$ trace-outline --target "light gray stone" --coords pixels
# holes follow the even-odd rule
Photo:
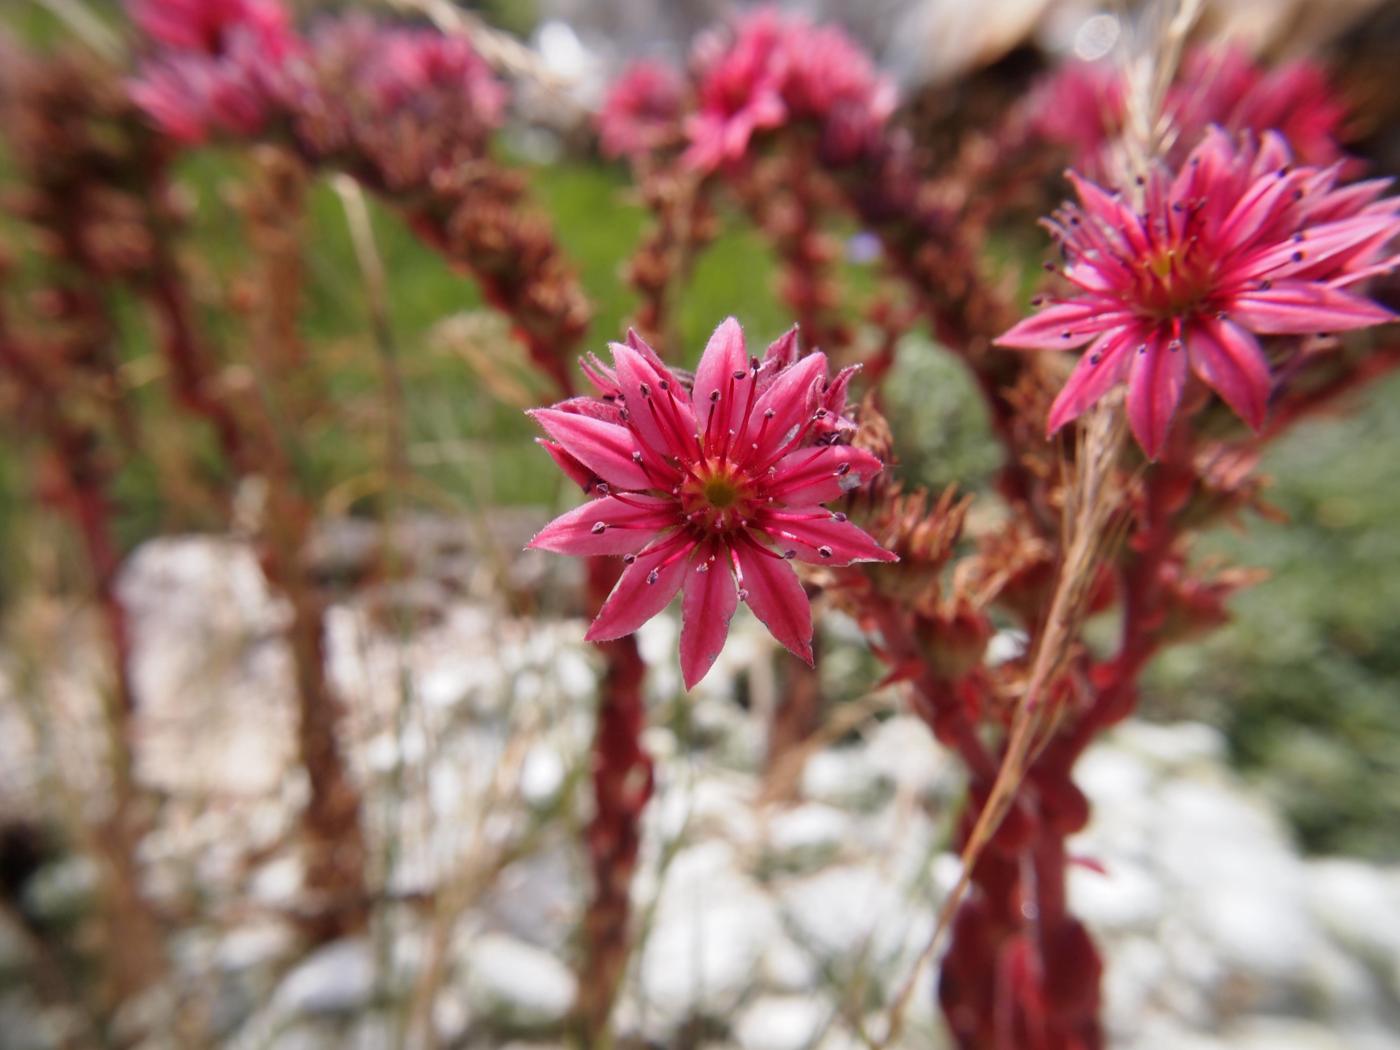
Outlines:
[[[786,866],[814,865],[826,861],[846,846],[853,845],[851,821],[844,812],[833,807],[815,803],[809,803],[776,812],[769,820],[765,845],[769,856],[776,863]]]
[[[678,852],[667,870],[653,918],[653,925],[640,955],[639,986],[644,1004],[667,1027],[694,1013],[716,1016],[729,1012],[751,985],[766,946],[778,936],[778,923],[771,900],[739,869],[733,849],[723,842],[711,841]]]
[[[285,977],[273,995],[273,1006],[285,1016],[351,1014],[364,1007],[372,996],[375,984],[375,964],[370,944],[365,939],[348,939],[327,944],[309,955]]]
[[[466,1001],[472,1011],[490,1017],[511,1028],[542,1028],[560,1023],[569,1012],[576,994],[576,978],[570,969],[554,955],[518,939],[500,933],[485,933],[468,939],[462,946],[461,956],[466,972]]]
[[[734,1036],[743,1050],[802,1050],[811,1045],[831,1016],[831,1005],[812,995],[762,996],[743,1008],[733,1027]]]

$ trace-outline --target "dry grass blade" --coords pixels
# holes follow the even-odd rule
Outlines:
[[[1064,553],[1048,615],[1039,638],[1031,668],[1007,738],[1006,750],[991,790],[962,851],[960,877],[939,912],[932,936],[891,1004],[886,1034],[878,1046],[885,1047],[899,1037],[907,1004],[925,967],[929,964],[969,886],[971,874],[984,848],[1010,809],[1047,720],[1054,710],[1043,702],[1046,691],[1064,668],[1083,619],[1091,589],[1106,550],[1121,494],[1115,480],[1115,467],[1126,430],[1120,403],[1101,403],[1079,433],[1079,448],[1064,510]]]

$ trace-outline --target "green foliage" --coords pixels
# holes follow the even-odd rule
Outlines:
[[[1211,536],[1204,553],[1268,569],[1273,577],[1236,598],[1235,622],[1204,644],[1173,653],[1158,665],[1151,711],[1205,718],[1225,729],[1235,755],[1284,806],[1308,849],[1360,853],[1393,860],[1400,856],[1400,642],[1400,505],[1394,450],[1400,443],[1400,377],[1393,377],[1356,401],[1356,411],[1303,426],[1272,449],[1264,468],[1277,479],[1269,497],[1290,516],[1287,523],[1250,520],[1245,531]]]

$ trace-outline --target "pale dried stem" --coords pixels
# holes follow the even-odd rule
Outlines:
[[[1141,53],[1129,57],[1124,72],[1127,84],[1125,121],[1121,143],[1122,165],[1128,178],[1124,179],[1125,184],[1131,185],[1133,177],[1144,176],[1169,144],[1172,131],[1165,118],[1164,110],[1167,93],[1176,74],[1190,33],[1201,13],[1204,0],[1161,0],[1154,9],[1156,23]]]
[[[511,735],[497,768],[486,798],[482,802],[467,848],[463,851],[464,863],[449,882],[436,893],[436,908],[422,967],[414,987],[401,1046],[424,1050],[436,1050],[439,1042],[432,1016],[432,1007],[447,972],[448,954],[457,925],[463,915],[491,885],[500,872],[525,853],[531,837],[527,834],[497,846],[492,846],[488,832],[488,819],[498,813],[506,799],[518,793],[519,777],[526,756],[539,737],[539,725],[530,725]]]

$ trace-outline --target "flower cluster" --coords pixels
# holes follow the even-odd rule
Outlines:
[[[612,83],[597,120],[600,148],[605,156],[635,158],[652,152],[672,137],[681,113],[684,87],[681,78],[674,69],[662,62],[644,59],[633,63]]]
[[[1127,409],[1132,430],[1146,453],[1154,458],[1162,447],[1191,370],[1255,429],[1263,422],[1271,389],[1270,369],[1256,335],[1312,334],[1365,327],[1392,320],[1390,311],[1350,290],[1351,286],[1396,264],[1385,248],[1400,231],[1400,200],[1380,197],[1388,183],[1379,179],[1339,187],[1336,169],[1294,165],[1281,135],[1237,141],[1215,128],[1175,174],[1163,165],[1141,182],[1142,210],[1137,212],[1124,197],[1072,174],[1080,205],[1066,204],[1050,223],[1066,260],[1061,276],[1077,291],[1009,329],[998,341],[1004,346],[1027,349],[1071,349],[1090,344],[1052,407],[1048,423],[1051,433],[1078,416],[1118,383],[1128,382]]]
[[[170,3],[140,0],[132,4],[132,18],[156,47],[131,90],[136,102],[166,134],[182,142],[199,142],[216,133],[245,137],[259,133],[276,117],[287,118],[310,151],[325,154],[344,147],[355,126],[408,120],[413,126],[404,146],[421,152],[425,142],[470,140],[478,148],[486,132],[500,125],[507,99],[506,90],[467,39],[419,29],[381,27],[359,16],[328,20],[306,41],[296,35],[285,10],[274,0],[176,0]]]
[[[681,665],[687,688],[697,683],[715,662],[740,598],[790,652],[811,663],[812,623],[808,598],[789,560],[832,566],[896,559],[844,516],[820,506],[851,491],[882,469],[879,458],[847,443],[855,425],[847,418],[846,399],[851,369],[830,378],[824,353],[799,354],[795,329],[772,344],[762,360],[748,357],[740,325],[731,317],[710,338],[692,381],[673,371],[635,334],[612,346],[612,367],[593,357],[584,367],[600,396],[576,398],[531,414],[550,438],[545,444],[555,461],[594,498],[550,523],[529,546],[577,556],[622,555],[627,567],[588,632],[589,640],[602,641],[630,634],[682,592]]]
[[[341,159],[351,166],[369,161],[377,171],[377,179],[396,189],[420,184],[484,152],[487,138],[503,119],[508,93],[467,39],[426,30],[379,26],[367,18],[352,16],[324,23],[312,34],[306,61],[306,89],[294,109],[292,131],[303,151],[319,158]]]
[[[202,141],[215,132],[245,136],[259,131],[291,90],[291,60],[302,48],[284,8],[275,0],[132,0],[130,11],[133,20],[155,46],[157,52],[145,64],[131,89],[134,100],[169,137],[189,144]]]
[[[1185,158],[1214,124],[1231,133],[1276,131],[1282,135],[1299,161],[1316,165],[1330,164],[1342,155],[1338,142],[1346,111],[1334,95],[1322,68],[1304,59],[1272,69],[1261,66],[1236,47],[1203,48],[1189,50],[1164,102],[1164,114],[1174,134],[1166,156],[1174,164]],[[1121,69],[1108,61],[1070,63],[1042,81],[1029,98],[1026,111],[1031,132],[1038,138],[1067,148],[1077,169],[1092,177],[1102,177],[1111,168],[1109,151],[1122,134],[1127,109],[1126,84]]]
[[[708,171],[743,158],[755,133],[790,121],[811,123],[819,129],[822,157],[833,163],[850,163],[873,143],[895,106],[894,86],[878,74],[867,55],[836,26],[815,25],[802,17],[786,15],[773,8],[762,8],[737,20],[731,28],[707,34],[698,41],[693,59],[698,79],[698,112],[688,120],[686,129],[690,144],[684,159],[694,169]]]

